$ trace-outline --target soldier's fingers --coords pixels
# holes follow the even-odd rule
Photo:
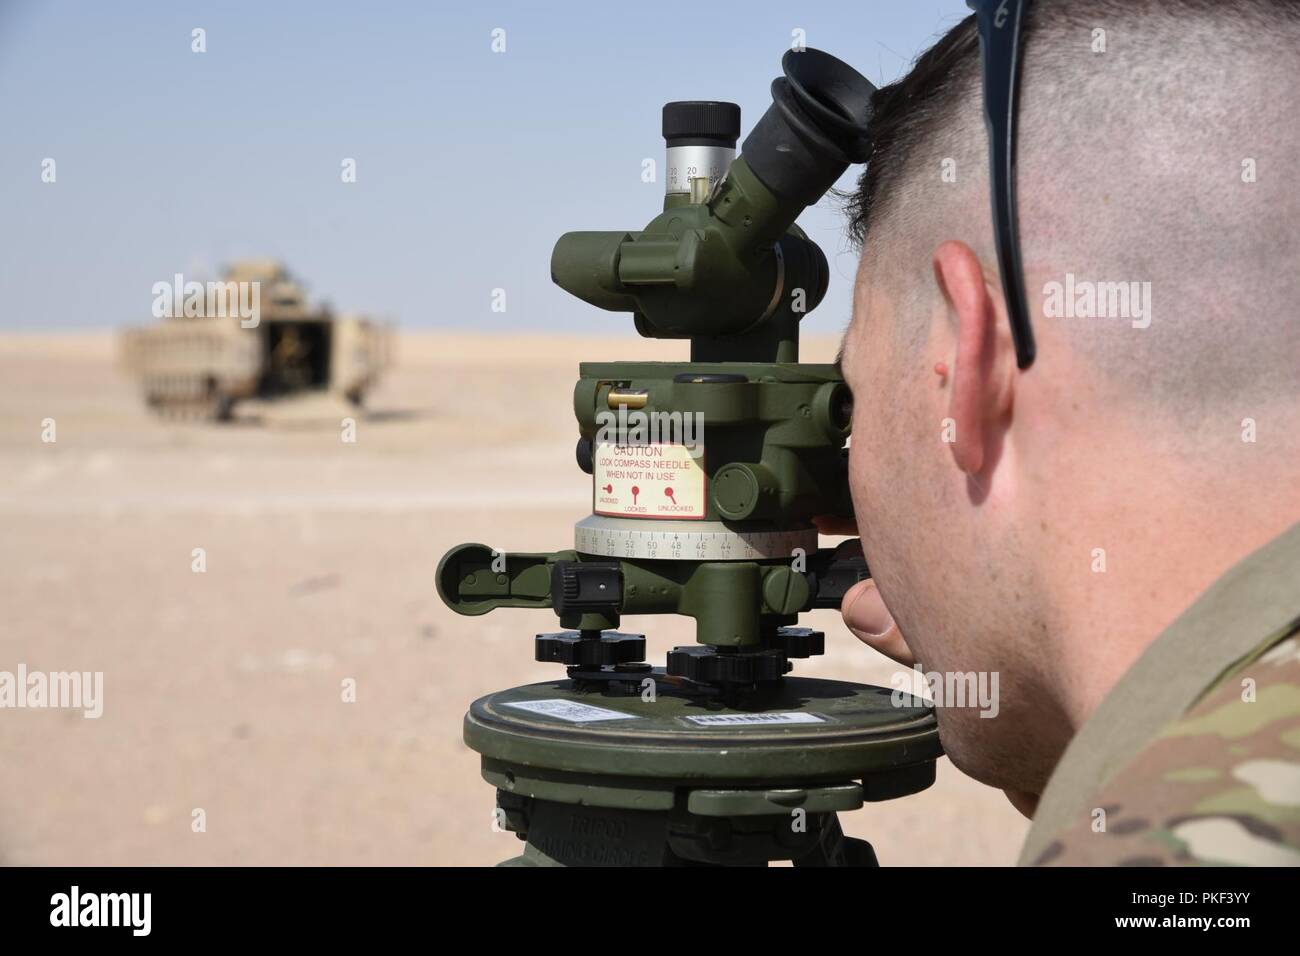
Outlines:
[[[859,640],[902,665],[910,667],[915,663],[915,657],[908,648],[890,613],[886,607],[873,580],[868,579],[857,584],[847,592],[842,603],[842,615],[847,627]]]

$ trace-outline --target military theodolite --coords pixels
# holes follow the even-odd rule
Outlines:
[[[862,557],[819,547],[813,517],[853,515],[846,472],[852,396],[833,366],[798,362],[799,320],[822,300],[830,276],[825,256],[794,223],[801,210],[821,197],[850,164],[866,160],[872,84],[836,58],[812,49],[786,53],[770,106],[735,157],[741,114],[736,104],[705,101],[667,103],[663,110],[667,192],[663,211],[641,232],[576,232],[561,237],[552,253],[551,276],[565,290],[598,308],[632,313],[641,336],[691,340],[689,363],[584,363],[574,395],[580,468],[593,475],[593,515],[579,522],[571,551],[509,555],[472,543],[446,553],[436,570],[439,595],[454,611],[473,616],[501,607],[552,608],[566,630],[536,635],[535,659],[567,665],[567,678],[498,692],[476,701],[465,718],[465,740],[481,756],[483,777],[498,788],[498,819],[528,843],[512,864],[741,865],[788,859],[799,865],[874,864],[870,844],[843,836],[835,813],[926,788],[940,749],[932,713],[921,701],[854,683],[787,677],[793,660],[823,652],[823,634],[795,625],[802,610],[834,606],[868,572]],[[645,636],[618,632],[621,614],[685,614],[695,619],[697,645],[673,649],[662,668],[646,663]]]

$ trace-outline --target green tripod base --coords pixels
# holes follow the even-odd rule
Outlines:
[[[935,760],[941,753],[933,711],[915,698],[882,688],[828,680],[789,678],[729,701],[699,696],[658,670],[638,674],[618,693],[616,685],[562,679],[499,692],[475,701],[464,721],[465,742],[482,756],[482,776],[498,790],[497,823],[527,842],[522,854],[503,865],[617,866],[758,865],[784,860],[800,865],[876,865],[870,844],[843,835],[836,813],[923,790],[935,780]]]

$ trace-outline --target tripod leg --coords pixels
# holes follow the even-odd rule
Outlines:
[[[793,865],[798,867],[855,866],[875,867],[879,865],[871,844],[861,839],[845,837],[836,814],[825,814],[817,843],[808,853],[793,860]]]
[[[499,806],[507,810],[508,826],[527,840],[524,854],[507,861],[508,866],[669,866],[680,864],[668,847],[666,812],[616,809],[562,803],[503,794],[499,798]]]

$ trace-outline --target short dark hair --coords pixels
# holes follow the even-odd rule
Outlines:
[[[911,70],[901,79],[877,90],[872,101],[872,151],[855,193],[851,194],[847,203],[850,237],[857,246],[863,244],[874,214],[879,215],[891,185],[902,175],[916,146],[945,122],[957,97],[955,93],[978,77],[980,52],[975,16],[971,15],[960,22],[917,59]]]
[[[1167,397],[1164,407],[1186,419],[1247,403],[1291,402],[1300,394],[1295,368],[1300,342],[1294,302],[1300,301],[1300,274],[1293,268],[1300,248],[1300,198],[1292,181],[1300,143],[1293,105],[1300,96],[1300,0],[1035,0],[1025,12],[1018,177],[1021,239],[1030,304],[1073,273],[1109,286],[1140,282],[1159,302],[1159,321],[1135,336],[1131,323],[1049,315],[1044,325],[1125,390],[1115,395]],[[847,198],[850,236],[866,250],[861,276],[905,303],[913,319],[892,325],[901,343],[921,344],[929,333],[925,306],[936,294],[929,255],[941,240],[961,239],[991,266],[993,254],[978,34],[973,15],[947,31],[899,81],[879,89],[873,97],[872,150],[856,191]]]
[[[980,84],[980,50],[975,15],[970,15],[953,27],[915,61],[911,70],[902,78],[877,90],[872,99],[872,152],[856,189],[846,201],[849,236],[856,245],[862,245],[874,219],[879,219],[892,191],[891,186],[906,174],[909,159],[919,146],[952,119],[954,109]],[[1051,24],[1055,33],[1089,23],[1153,18],[1167,22],[1208,17],[1266,36],[1284,29],[1291,36],[1300,21],[1300,0],[1067,0],[1036,0],[1025,8],[1021,37],[1032,55],[1035,35]]]

